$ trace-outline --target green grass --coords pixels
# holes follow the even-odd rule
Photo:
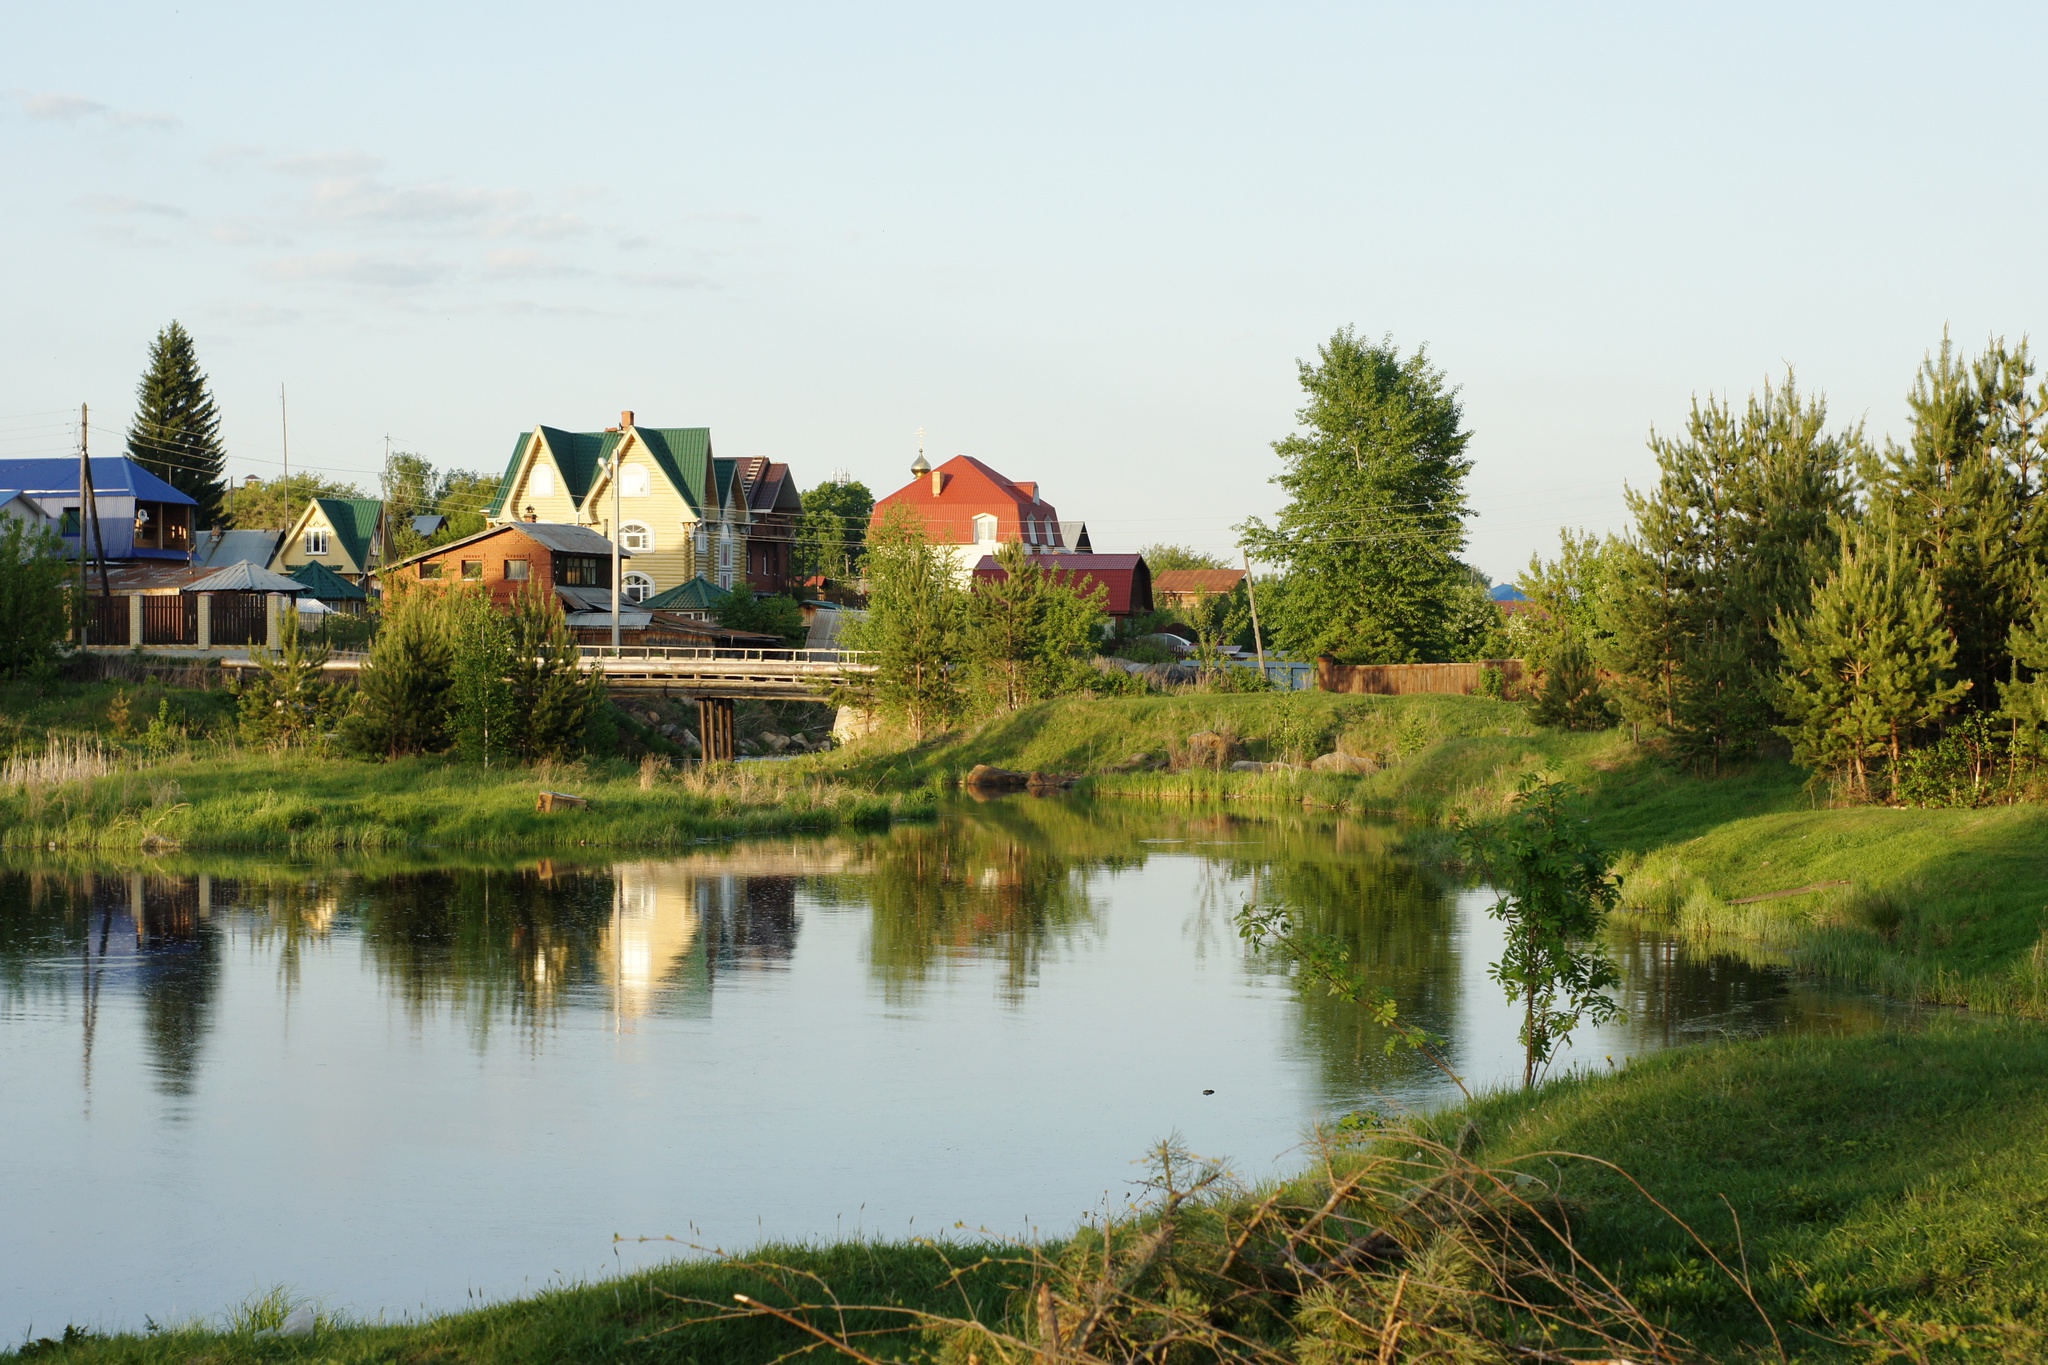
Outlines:
[[[1579,1247],[1656,1319],[1667,1321],[1718,1360],[1770,1358],[1770,1334],[1739,1287],[1711,1259],[1749,1274],[1754,1294],[1795,1360],[1820,1363],[1890,1358],[1829,1339],[1866,1331],[1864,1313],[1884,1314],[1895,1332],[1917,1339],[1940,1335],[1931,1323],[1973,1334],[1977,1350],[1930,1359],[2033,1361],[2048,1344],[2048,1058],[2048,1031],[2032,1024],[1940,1017],[1922,1027],[1849,1036],[1798,1036],[1667,1051],[1606,1075],[1568,1077],[1531,1091],[1490,1095],[1426,1121],[1446,1138],[1471,1118],[1487,1165],[1511,1166],[1554,1184],[1570,1211]],[[772,1287],[741,1266],[694,1261],[493,1307],[397,1326],[326,1325],[310,1339],[260,1341],[252,1333],[288,1306],[276,1296],[229,1321],[139,1335],[86,1339],[34,1353],[80,1362],[389,1361],[687,1361],[763,1365],[803,1343],[791,1330],[762,1321],[710,1323],[657,1335],[683,1321],[741,1292],[783,1303],[821,1293],[795,1281]],[[1014,1272],[991,1266],[950,1282],[950,1268],[976,1258],[915,1245],[854,1243],[756,1252],[755,1257],[816,1274],[843,1301],[998,1317],[1015,1307]],[[864,1347],[883,1360],[918,1358],[931,1344],[902,1332],[865,1339]],[[1560,1154],[1591,1156],[1621,1168],[1686,1226],[1660,1211],[1613,1169]]]

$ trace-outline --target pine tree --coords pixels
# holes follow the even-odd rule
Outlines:
[[[1273,444],[1285,467],[1274,479],[1290,498],[1273,527],[1254,517],[1238,529],[1252,556],[1283,569],[1285,590],[1273,593],[1270,626],[1279,645],[1304,655],[1328,653],[1344,661],[1386,663],[1445,659],[1456,646],[1446,635],[1448,605],[1468,583],[1469,572],[1457,559],[1464,549],[1468,433],[1456,391],[1421,349],[1403,358],[1388,337],[1375,344],[1345,328],[1320,347],[1317,364],[1300,363],[1299,378],[1308,402],[1296,413],[1303,430]]]
[[[1605,664],[1624,680],[1621,699],[1629,719],[1657,723],[1672,735],[1679,752],[1705,767],[1751,749],[1773,729],[1772,685],[1780,660],[1773,622],[1802,612],[1815,584],[1837,553],[1834,521],[1850,510],[1849,474],[1864,445],[1860,428],[1838,435],[1827,433],[1825,401],[1802,397],[1790,373],[1782,386],[1767,385],[1740,413],[1716,399],[1694,404],[1682,438],[1650,437],[1661,473],[1655,490],[1627,493],[1636,528],[1611,553],[1612,586],[1599,611]]]
[[[192,337],[174,320],[156,336],[150,350],[149,364],[137,388],[137,407],[127,438],[128,454],[144,467],[195,499],[195,530],[219,526],[225,489],[225,454],[219,436],[220,419],[204,373],[200,370]]]
[[[383,597],[379,630],[358,680],[358,699],[342,730],[351,748],[368,755],[387,757],[440,751],[452,741],[450,708],[454,661],[450,638],[450,615],[442,593],[393,583]]]
[[[2028,612],[2012,626],[2008,638],[2008,651],[2012,659],[2010,677],[1999,685],[2000,713],[2014,724],[2017,740],[2025,750],[2040,754],[2048,737],[2048,574],[2034,579]]]
[[[1603,729],[1614,723],[1614,711],[1604,691],[1592,656],[1576,633],[1565,633],[1543,665],[1542,681],[1529,707],[1530,719],[1537,724],[1569,730],[1587,731]]]
[[[1865,460],[1871,511],[1895,519],[1914,560],[1936,585],[1945,619],[1956,640],[1959,673],[1971,683],[1971,702],[1988,708],[2012,670],[2009,638],[2015,621],[2025,614],[2034,575],[2048,567],[2048,501],[2043,498],[2044,436],[2048,436],[2048,381],[2028,392],[2035,370],[2026,344],[2011,348],[1995,338],[1974,362],[1964,362],[1945,333],[1940,349],[1925,359],[1908,399],[1914,429],[1908,447],[1888,444],[1882,456]]]
[[[566,621],[560,600],[553,592],[528,585],[514,596],[506,621],[509,661],[506,677],[512,713],[520,719],[513,738],[513,749],[522,760],[569,757],[582,752],[593,713],[606,702],[601,674],[580,669],[580,647]]]
[[[1902,751],[1915,734],[1942,717],[1970,685],[1954,676],[1957,646],[1945,623],[1934,582],[1919,570],[1897,525],[1882,517],[1845,538],[1837,568],[1814,593],[1810,613],[1782,616],[1774,631],[1785,653],[1778,703],[1792,722],[1780,731],[1793,742],[1796,761],[1813,769],[1846,773],[1857,795],[1870,795],[1869,760],[1883,757],[1894,774]]]
[[[1073,682],[1078,658],[1094,640],[1100,626],[1106,590],[1100,583],[1086,593],[1056,580],[1019,542],[1000,545],[996,557],[1005,577],[978,581],[963,603],[961,659],[978,692],[999,709],[1015,710],[1031,702],[1066,690]]]

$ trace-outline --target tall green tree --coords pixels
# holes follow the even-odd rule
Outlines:
[[[530,585],[515,594],[505,620],[508,657],[506,683],[513,714],[519,718],[512,743],[513,752],[523,760],[570,757],[583,752],[594,720],[607,703],[601,674],[580,669],[580,647],[567,621],[558,595]]]
[[[1098,583],[1086,593],[1059,581],[1019,541],[1001,544],[995,557],[1004,577],[978,580],[965,598],[960,652],[965,669],[983,703],[1012,711],[1039,699],[1069,690],[1080,677],[1080,662],[1099,635],[1107,589]]]
[[[849,648],[867,652],[878,671],[848,694],[848,701],[902,719],[915,740],[944,726],[958,711],[962,695],[956,671],[962,645],[961,630],[965,593],[957,581],[954,562],[944,548],[930,543],[923,522],[906,508],[897,507],[884,514],[867,539],[868,608],[863,618],[849,625],[845,637]]]
[[[1941,717],[1971,685],[1954,676],[1957,649],[1943,618],[1935,582],[1921,571],[1896,523],[1882,516],[1846,536],[1837,567],[1814,593],[1811,611],[1783,614],[1774,629],[1785,654],[1778,701],[1791,723],[1781,731],[1793,742],[1795,760],[1810,768],[1845,773],[1858,795],[1870,795],[1869,760],[1885,756],[1894,774],[1903,749],[1915,734]]]
[[[848,581],[858,578],[865,565],[867,532],[874,505],[873,495],[862,482],[847,480],[828,480],[802,494],[803,511],[791,562],[799,578],[817,576]]]
[[[53,668],[68,631],[66,585],[72,580],[60,539],[47,530],[13,517],[0,516],[0,677],[15,678],[45,674]]]
[[[221,525],[222,500],[225,494],[225,453],[219,435],[220,419],[204,373],[200,369],[192,336],[175,320],[158,333],[150,348],[149,362],[137,389],[137,405],[127,437],[128,454],[144,467],[195,499],[195,529]]]
[[[450,633],[454,615],[441,591],[393,581],[381,599],[379,631],[358,678],[356,701],[342,728],[347,743],[357,752],[381,758],[440,751],[451,743],[451,695],[455,662]]]
[[[358,485],[312,473],[292,473],[287,487],[283,477],[233,486],[227,490],[223,499],[221,525],[235,529],[281,530],[289,527],[310,500],[317,497],[334,498],[360,498],[366,495]]]
[[[1867,451],[1860,427],[1829,433],[1824,399],[1802,395],[1789,372],[1782,386],[1767,385],[1740,412],[1720,400],[1695,401],[1682,436],[1650,436],[1661,474],[1655,489],[1626,492],[1636,525],[1608,554],[1609,590],[1601,601],[1597,639],[1622,684],[1620,700],[1628,719],[1654,723],[1671,733],[1681,754],[1705,766],[1753,750],[1777,723],[1772,696],[1780,659],[1775,624],[1782,616],[1800,614],[1837,555],[1836,523],[1851,510],[1854,462]]]
[[[1138,553],[1145,560],[1151,574],[1181,570],[1214,570],[1228,567],[1219,556],[1183,545],[1167,543],[1157,543],[1141,547]]]
[[[2035,578],[2028,612],[2012,626],[2007,642],[2013,665],[2010,676],[1999,687],[2002,716],[2014,723],[2017,740],[2025,750],[2039,756],[2048,741],[2048,574]]]
[[[1420,348],[1404,358],[1388,337],[1374,344],[1345,327],[1320,346],[1316,362],[1298,364],[1306,402],[1296,415],[1302,430],[1273,444],[1284,468],[1274,479],[1289,497],[1273,526],[1255,517],[1237,528],[1253,556],[1282,570],[1286,587],[1274,594],[1269,626],[1281,647],[1306,655],[1328,653],[1347,662],[1407,662],[1447,658],[1453,646],[1446,636],[1447,605],[1465,585],[1469,573],[1457,560],[1464,547],[1469,439],[1456,391]]]
[[[1957,670],[1971,685],[1969,703],[1990,707],[2011,671],[2010,632],[2028,608],[2033,577],[2048,566],[2048,504],[2043,501],[2044,436],[2048,436],[2048,382],[2034,384],[2035,368],[2027,347],[1993,339],[1974,361],[1965,361],[1945,334],[1938,352],[1926,356],[1908,398],[1913,430],[1907,446],[1888,443],[1884,453],[1864,460],[1871,512],[1894,519],[1915,563],[1934,581],[1946,622],[1956,638]]]
[[[524,746],[517,732],[523,720],[516,707],[510,680],[515,647],[507,616],[494,607],[487,595],[479,591],[460,588],[446,592],[443,602],[451,656],[450,723],[457,752],[464,760],[488,766],[518,759]]]

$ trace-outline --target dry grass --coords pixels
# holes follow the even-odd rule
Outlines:
[[[120,753],[103,745],[97,738],[58,738],[51,740],[40,754],[11,754],[0,768],[0,790],[23,789],[30,792],[40,792],[66,783],[89,780],[110,775],[119,769]]]
[[[748,1258],[735,1263],[777,1285],[782,1302],[735,1294],[734,1302],[682,1299],[700,1316],[667,1332],[758,1318],[771,1318],[864,1365],[881,1365],[868,1342],[920,1329],[939,1365],[1372,1365],[1420,1361],[1470,1363],[1624,1361],[1673,1365],[1702,1359],[1683,1338],[1634,1304],[1619,1282],[1576,1247],[1571,1211],[1555,1192],[1564,1167],[1589,1164],[1620,1174],[1609,1162],[1546,1151],[1500,1167],[1474,1161],[1475,1130],[1468,1126],[1450,1143],[1407,1129],[1318,1138],[1316,1172],[1268,1192],[1241,1189],[1220,1166],[1198,1160],[1170,1140],[1153,1151],[1147,1202],[1084,1226],[1057,1247],[1026,1246],[955,1268],[956,1278],[984,1278],[993,1264],[1010,1283],[1029,1286],[1001,1312],[949,1315],[925,1309],[844,1302],[820,1274]],[[1739,1263],[1732,1266],[1687,1228],[1687,1235],[1776,1340]],[[1637,1187],[1659,1216],[1685,1226]]]

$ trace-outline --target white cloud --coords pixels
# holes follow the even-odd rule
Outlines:
[[[263,262],[257,271],[266,278],[279,281],[325,281],[388,289],[405,289],[430,284],[445,277],[450,269],[441,263],[417,257],[408,259],[374,256],[356,251],[327,251]]]
[[[556,278],[587,275],[588,270],[552,260],[540,252],[526,248],[511,248],[486,252],[485,261],[486,269],[491,275],[501,278]]]
[[[173,128],[178,121],[170,115],[148,112],[119,110],[100,102],[78,95],[44,92],[19,97],[20,108],[32,119],[75,123],[90,119],[105,119],[120,127]]]
[[[144,200],[130,196],[106,194],[89,194],[74,200],[76,206],[88,212],[112,216],[149,216],[183,218],[187,216],[185,210],[174,205]]]
[[[314,186],[314,210],[324,216],[348,220],[421,224],[469,221],[517,211],[529,198],[523,191],[466,188],[443,181],[409,186],[389,186],[361,176],[323,180]]]
[[[361,151],[354,149],[335,152],[290,154],[276,157],[269,162],[271,169],[287,174],[325,176],[360,176],[369,174],[383,168],[383,160]]]
[[[674,289],[714,289],[718,287],[717,283],[708,277],[700,274],[683,272],[626,272],[616,277],[620,282],[634,287]]]
[[[494,236],[513,236],[539,240],[559,240],[588,233],[590,229],[588,222],[573,214],[521,215],[492,225],[487,231]]]

